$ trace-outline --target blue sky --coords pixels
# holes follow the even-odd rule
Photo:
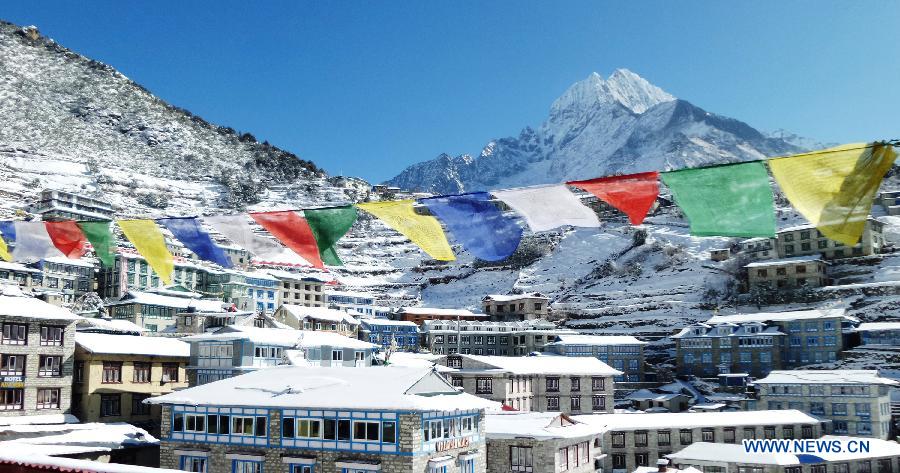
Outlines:
[[[441,154],[477,153],[490,139],[518,134],[525,125],[538,125],[545,117],[551,102],[572,83],[595,71],[605,76],[618,67],[631,69],[669,92],[713,112],[737,118],[761,129],[784,128],[812,138],[840,142],[900,137],[900,2],[794,1],[790,2],[650,1],[458,1],[200,2],[159,0],[152,2],[12,2],[5,5],[0,17],[18,24],[32,24],[70,49],[111,65],[164,99],[216,123],[245,131],[320,164],[332,174],[357,175],[376,182],[391,177],[408,165]]]

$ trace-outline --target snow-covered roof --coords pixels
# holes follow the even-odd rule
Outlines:
[[[89,352],[99,354],[141,355],[145,356],[178,357],[188,358],[190,354],[190,345],[178,339],[161,337],[124,335],[76,332],[75,341],[77,345]]]
[[[223,309],[223,302],[219,300],[209,300],[169,296],[147,292],[137,291],[130,291],[118,301],[108,303],[107,306],[112,306],[139,303],[138,304],[168,307],[179,309],[195,308],[199,312],[221,312]]]
[[[356,409],[426,411],[473,410],[483,409],[500,410],[498,403],[458,391],[435,371],[428,368],[397,367],[387,366],[349,368],[345,367],[308,367],[278,366],[178,391],[149,399],[151,404],[176,404],[273,408]]]
[[[392,326],[399,326],[414,327],[418,329],[418,325],[413,322],[409,321],[401,321],[379,318],[364,318],[359,320],[360,322],[367,325]]]
[[[858,331],[879,331],[896,330],[900,330],[900,321],[896,322],[885,322],[863,323],[859,325],[856,329]]]
[[[41,271],[37,269],[29,267],[23,264],[19,263],[12,262],[0,261],[0,270],[14,271],[21,272],[37,273],[41,273]]]
[[[128,447],[138,447],[158,444],[158,440],[145,430],[123,422],[109,423],[35,424],[15,425],[0,427],[0,438],[4,439],[0,444],[0,452],[37,453],[48,455],[67,455],[92,452],[106,452]]]
[[[485,415],[485,436],[489,439],[496,439],[531,438],[539,440],[585,437],[597,434],[596,429],[590,426],[576,421],[567,415],[556,412],[499,412]]]
[[[289,304],[282,304],[280,308],[294,316],[299,321],[308,318],[318,320],[322,320],[341,323],[342,322],[354,325],[358,325],[359,321],[349,314],[341,310],[324,307],[307,307],[299,305]]]
[[[86,259],[75,259],[62,256],[45,257],[44,261],[49,262],[76,266],[94,268],[94,262],[90,260]]]
[[[84,472],[99,473],[179,473],[180,470],[157,468],[115,463],[106,463],[97,461],[85,460],[63,457],[52,457],[38,452],[32,453],[17,451],[0,453],[0,465],[11,465],[27,467],[35,466],[49,470],[54,470],[78,473]]]
[[[802,230],[806,230],[815,228],[815,226],[811,224],[802,224],[804,225],[799,225],[785,228],[778,230],[778,232],[777,233],[797,231]]]
[[[285,270],[268,268],[263,270],[266,273],[282,281],[286,280],[324,283],[329,281],[329,279],[314,274],[294,272]]]
[[[349,291],[326,290],[324,295],[328,296],[331,295],[340,296],[360,298],[368,298],[375,299],[377,295],[370,293]]]
[[[867,384],[900,385],[900,382],[880,376],[878,370],[851,370],[842,369],[838,370],[780,370],[772,371],[764,378],[754,381],[754,384]]]
[[[605,363],[594,357],[572,357],[549,355],[518,357],[470,355],[455,355],[492,366],[499,370],[519,375],[538,374],[614,376],[622,374]],[[482,371],[482,370],[465,368],[457,371]]]
[[[187,342],[204,341],[248,340],[258,345],[267,345],[287,347],[292,347],[296,346],[301,336],[307,332],[291,329],[269,328],[264,328],[248,326],[236,326],[233,325],[224,327],[215,333],[211,333],[188,336],[181,339]]]
[[[751,268],[775,266],[779,266],[793,264],[820,262],[825,262],[818,256],[801,256],[799,257],[786,258],[775,260],[753,262],[743,266],[746,268]]]
[[[798,410],[761,410],[757,411],[700,412],[662,413],[643,413],[639,414],[629,413],[597,414],[573,416],[578,421],[595,426],[604,431],[619,430],[634,430],[660,428],[694,428],[724,426],[756,426],[766,424],[820,424],[820,420]]]
[[[686,468],[679,468],[667,467],[666,473],[702,473],[702,471],[696,468],[690,466]],[[652,467],[648,466],[646,467],[638,467],[634,469],[631,473],[658,473],[660,467]]]
[[[591,335],[569,334],[559,335],[559,341],[555,342],[549,345],[584,345],[593,346],[646,345],[647,342],[642,341],[633,336],[625,335]]]
[[[763,322],[770,321],[787,321],[817,319],[830,318],[843,318],[854,321],[858,319],[845,315],[845,310],[841,308],[835,309],[815,309],[794,311],[778,312],[765,312],[715,316],[706,321],[707,324],[717,325],[723,323]]]
[[[4,426],[38,424],[57,424],[78,423],[80,419],[70,414],[46,414],[44,415],[12,416],[0,416],[0,430],[2,430]]]
[[[124,333],[131,334],[139,334],[148,330],[130,321],[122,319],[107,319],[92,317],[85,317],[77,323],[77,331],[92,332],[92,331],[107,332]]]
[[[685,395],[680,393],[660,393],[654,392],[648,389],[639,389],[626,396],[624,399],[642,401],[642,400],[661,401],[666,401]]]
[[[491,300],[498,302],[506,302],[529,298],[536,298],[548,300],[550,299],[546,296],[537,292],[530,292],[532,293],[516,294],[503,295],[495,294],[490,294],[486,296],[481,300],[486,301]]]
[[[0,316],[9,316],[30,318],[46,320],[74,321],[82,318],[71,311],[67,309],[53,305],[30,296],[25,295],[18,286],[7,285],[2,287],[2,292],[0,292]]]
[[[299,331],[301,335],[301,339],[297,345],[303,348],[312,348],[326,346],[335,347],[339,347],[362,350],[367,349],[376,349],[377,345],[354,338],[348,337],[334,332],[320,331]]]
[[[747,452],[744,446],[740,444],[727,444],[703,442],[696,442],[677,452],[666,456],[674,462],[681,464],[689,464],[693,462],[735,463],[744,464],[780,465],[785,466],[802,464],[797,455],[790,453],[763,453]],[[869,458],[894,457],[900,455],[900,443],[868,437],[824,436],[819,441],[828,442],[836,440],[846,447],[850,441],[867,442],[870,448],[868,452],[851,452],[846,448],[838,450],[816,452],[814,455],[828,462],[835,462]]]
[[[389,361],[390,365],[395,366],[400,366],[424,368],[429,368],[435,365],[435,362],[443,356],[429,353],[396,352],[391,354]],[[440,365],[436,365],[438,369],[442,368]]]
[[[427,307],[403,307],[398,310],[398,313],[404,314],[419,315],[453,316],[465,316],[469,317],[473,316],[478,317],[486,317],[486,314],[476,314],[466,309],[429,308]]]

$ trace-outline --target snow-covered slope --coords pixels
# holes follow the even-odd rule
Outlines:
[[[766,136],[743,122],[707,112],[686,101],[677,99],[631,71],[618,69],[605,80],[596,73],[573,85],[551,105],[548,118],[537,130],[527,126],[518,136],[491,141],[476,158],[465,154],[454,158],[444,153],[432,160],[411,166],[387,183],[406,189],[449,193],[555,182],[613,174],[696,166],[717,162],[733,162],[800,151],[800,147],[780,138]]]

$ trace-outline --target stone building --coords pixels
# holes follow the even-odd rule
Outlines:
[[[105,299],[116,299],[131,291],[149,292],[155,290],[164,289],[165,284],[152,269],[143,257],[133,250],[119,248],[112,267],[101,265],[97,274],[98,295]],[[221,283],[223,271],[204,266],[177,256],[174,262],[173,282],[177,285],[189,290],[203,293],[204,297],[223,299],[223,291]]]
[[[0,417],[60,414],[70,413],[75,341],[75,324],[79,317],[67,309],[55,306],[26,295],[17,286],[0,286],[0,361]]]
[[[188,386],[186,370],[190,348],[188,344],[177,339],[154,337],[79,332],[74,335],[76,343],[72,411],[82,422],[127,422],[145,429],[158,436],[160,413],[158,406],[152,407],[142,402],[150,397],[168,393]]]
[[[872,323],[861,323],[856,329],[860,336],[861,341],[863,345],[873,345],[900,346],[900,322],[874,322]]]
[[[477,314],[465,309],[450,309],[438,308],[416,307],[402,307],[391,315],[392,319],[412,322],[422,326],[424,322],[432,320],[457,321],[474,321],[487,320],[487,314]]]
[[[63,257],[50,257],[37,264],[43,273],[43,287],[61,292],[65,302],[70,303],[87,293],[95,291],[95,267],[93,261],[86,259],[74,259]]]
[[[193,293],[182,293],[170,291],[165,295],[156,293],[137,291],[129,291],[116,301],[107,303],[106,306],[112,319],[127,320],[141,326],[151,332],[162,332],[177,325],[177,314],[191,310],[198,312],[221,312],[224,304],[219,300],[209,300],[194,298],[199,294]]]
[[[283,304],[274,312],[274,320],[296,329],[316,331],[325,331],[334,332],[352,338],[358,338],[360,322],[350,314],[341,310],[323,307],[308,307],[291,304]]]
[[[606,363],[622,373],[616,377],[616,382],[642,382],[646,380],[644,365],[644,347],[647,343],[632,336],[618,335],[597,335],[559,334],[558,340],[545,346],[546,352],[572,357],[595,357]]]
[[[778,258],[778,252],[775,246],[776,238],[758,237],[744,240],[739,243],[741,253],[753,260],[765,260]]]
[[[512,322],[428,320],[421,325],[423,343],[427,350],[435,354],[468,354],[494,356],[523,356],[533,352],[541,352],[545,350],[545,346],[557,340],[560,335],[576,333],[569,329],[560,329],[553,323],[543,320]]]
[[[592,358],[581,358],[569,359],[553,355],[520,357],[461,355],[450,355],[435,360],[437,364],[451,368],[441,373],[455,385],[466,392],[498,402],[519,411],[559,412],[568,413],[613,412],[613,377],[620,373],[598,359]]]
[[[762,377],[775,370],[797,367],[810,363],[834,361],[847,344],[844,337],[845,330],[849,330],[858,323],[857,319],[847,316],[843,309],[812,309],[796,311],[739,314],[714,316],[704,323],[692,324],[673,336],[676,343],[676,362],[678,375],[692,375],[710,378],[729,373],[746,373],[756,377]]]
[[[780,258],[789,258],[798,256],[821,255],[826,259],[837,259],[849,257],[867,256],[880,253],[885,243],[883,235],[883,223],[871,217],[866,220],[863,234],[859,243],[851,247],[846,246],[839,242],[829,239],[812,225],[804,225],[783,229],[777,232],[776,236],[775,247]]]
[[[882,206],[888,215],[900,215],[900,191],[895,190],[882,192],[877,196],[876,202]]]
[[[376,318],[360,318],[359,339],[367,341],[380,346],[386,350],[393,342],[399,351],[417,352],[421,348],[419,333],[419,326],[412,322]]]
[[[40,200],[28,207],[30,212],[41,215],[43,221],[61,221],[65,220],[88,221],[105,221],[112,220],[116,209],[105,201],[98,199],[58,190],[45,189],[41,192]]]
[[[793,409],[802,411],[831,421],[829,432],[838,435],[851,434],[886,439],[891,438],[891,425],[890,388],[898,386],[900,382],[879,376],[876,370],[843,370],[812,370],[772,371],[767,377],[755,381],[758,397],[757,406],[762,409]]]
[[[754,262],[743,266],[747,276],[747,291],[765,287],[780,290],[791,290],[802,287],[819,287],[826,286],[829,281],[827,274],[827,263],[818,257],[796,257],[784,259]]]
[[[593,473],[599,469],[595,467],[595,457],[603,455],[598,444],[600,436],[596,429],[579,422],[566,414],[554,413],[532,412],[526,413],[506,412],[487,415],[485,431],[488,461],[487,473],[526,472],[548,472]]]
[[[826,436],[816,441],[822,444],[827,444],[830,450],[813,453],[819,459],[814,461],[789,453],[774,453],[748,452],[743,445],[724,445],[720,443],[698,442],[682,450],[666,456],[679,468],[695,468],[705,472],[774,473],[891,473],[900,470],[900,444],[892,441],[842,436]]]
[[[489,316],[491,320],[498,321],[518,321],[540,319],[547,318],[550,312],[549,303],[549,298],[540,293],[530,293],[506,295],[487,295],[482,300],[482,311]]]
[[[323,290],[324,283],[321,279],[308,275],[280,270],[269,269],[265,272],[278,279],[280,285],[281,297],[281,303],[309,307],[326,307],[326,302]]]
[[[605,455],[600,462],[604,472],[619,473],[633,472],[636,468],[655,465],[657,460],[697,442],[715,442],[740,445],[743,439],[807,439],[818,438],[822,433],[821,421],[800,411],[788,410],[784,411],[740,411],[700,413],[667,413],[578,415],[572,418],[592,427],[601,433],[599,448]]]
[[[260,371],[150,399],[151,403],[163,405],[163,421],[160,454],[160,467],[223,473],[265,472],[318,473],[418,473],[427,471],[485,473],[487,460],[484,432],[485,409],[496,408],[494,403],[457,391],[432,369],[391,367],[337,368],[280,367]]]

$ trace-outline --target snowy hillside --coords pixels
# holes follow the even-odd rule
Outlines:
[[[743,122],[707,112],[686,101],[677,99],[631,71],[618,69],[605,81],[597,72],[570,87],[551,106],[548,118],[537,130],[527,127],[516,137],[503,138],[489,143],[477,157],[441,155],[434,159],[411,166],[389,181],[391,185],[406,189],[447,193],[556,182],[614,174],[687,167],[719,162],[733,162],[796,152],[804,149],[781,138],[767,137]]]

